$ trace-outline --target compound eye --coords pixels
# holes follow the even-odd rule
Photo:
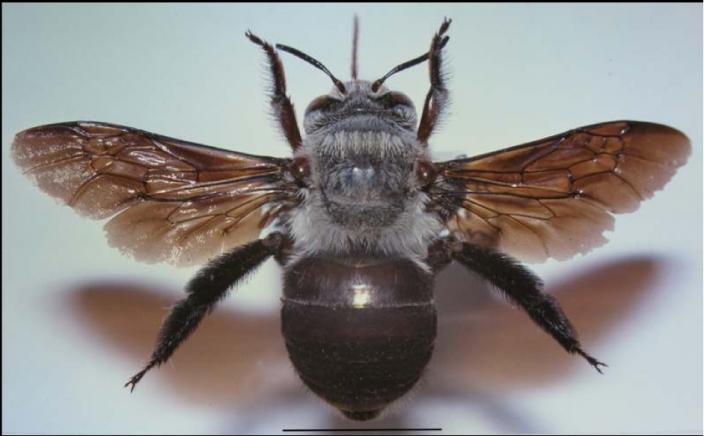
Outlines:
[[[316,98],[310,103],[306,109],[306,114],[313,111],[320,110],[324,110],[330,107],[334,104],[338,102],[338,100],[329,96],[325,95],[326,96],[320,96]]]
[[[289,168],[289,171],[298,182],[303,183],[309,177],[310,173],[310,167],[308,159],[304,157],[296,157],[292,162]]]
[[[377,100],[387,108],[401,105],[406,106],[412,106],[412,103],[410,99],[402,93],[394,91],[390,91],[379,97]]]
[[[417,164],[416,171],[416,175],[420,185],[423,189],[427,189],[435,180],[437,176],[437,171],[431,161],[425,160],[419,160]]]

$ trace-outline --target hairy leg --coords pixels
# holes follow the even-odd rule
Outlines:
[[[442,67],[442,49],[450,37],[443,35],[447,32],[452,20],[445,19],[437,33],[434,35],[428,55],[431,87],[426,96],[417,135],[419,141],[425,144],[432,133],[439,119],[447,105],[448,99],[448,93],[445,83]]]
[[[245,33],[252,42],[262,47],[267,56],[273,82],[270,97],[273,114],[277,120],[283,134],[294,151],[300,147],[302,143],[300,132],[297,123],[293,105],[286,94],[286,86],[284,70],[281,60],[273,46],[250,32]]]
[[[525,267],[514,259],[495,250],[450,239],[437,241],[429,248],[428,264],[436,271],[446,265],[453,259],[475,272],[491,283],[505,295],[510,301],[526,311],[533,321],[563,346],[569,353],[578,354],[587,360],[597,371],[602,372],[600,366],[607,366],[585,352],[578,341],[576,332],[557,302],[552,296],[542,293],[542,281]]]
[[[226,294],[229,289],[237,284],[241,279],[254,270],[270,256],[278,254],[282,241],[282,235],[278,233],[272,233],[267,237],[236,248],[211,261],[208,265],[199,271],[186,287],[187,297],[175,305],[161,328],[156,346],[147,365],[138,373],[133,376],[124,386],[131,386],[131,391],[151,367],[160,365],[167,361],[176,349],[197,327],[200,322]]]

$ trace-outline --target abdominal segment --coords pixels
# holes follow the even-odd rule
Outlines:
[[[415,385],[431,357],[436,333],[436,313],[432,297],[432,276],[408,260],[334,259],[306,258],[287,269],[282,312],[282,330],[291,361],[302,380],[312,391],[352,419],[365,420],[376,417],[388,404],[401,397]]]

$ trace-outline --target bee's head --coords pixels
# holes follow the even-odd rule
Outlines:
[[[302,59],[325,73],[334,84],[332,91],[313,100],[305,110],[304,127],[308,135],[294,164],[294,173],[304,175],[309,181],[305,184],[313,188],[313,202],[319,201],[334,223],[342,227],[356,229],[360,228],[371,229],[391,225],[416,210],[418,194],[425,183],[414,175],[414,170],[424,168],[417,163],[427,153],[418,143],[416,129],[418,118],[414,105],[405,94],[387,89],[383,83],[394,74],[428,60],[428,52],[397,66],[375,81],[358,80],[357,75],[356,48],[357,25],[355,20],[351,80],[344,83],[335,77],[321,62],[298,50],[278,43],[276,48]]]
[[[337,86],[327,95],[319,96],[310,103],[305,111],[304,126],[306,133],[310,134],[329,127],[334,127],[336,131],[340,129],[359,130],[385,130],[402,129],[414,131],[417,123],[417,116],[415,108],[411,100],[404,93],[388,90],[385,86],[380,86],[375,90],[372,82],[361,80],[353,80],[344,84],[344,93]]]
[[[335,77],[321,62],[297,49],[281,44],[276,45],[277,49],[287,52],[311,64],[329,76],[334,85],[332,91],[313,100],[306,109],[304,119],[304,126],[306,133],[310,134],[332,126],[351,130],[361,127],[365,130],[382,130],[378,126],[383,123],[387,130],[414,130],[417,120],[416,110],[412,102],[405,94],[387,89],[382,84],[392,75],[426,61],[428,57],[427,53],[396,66],[383,76],[375,81],[357,80],[357,56],[358,22],[355,16],[352,54],[351,81],[344,83]],[[443,47],[447,42],[447,37],[442,42]]]

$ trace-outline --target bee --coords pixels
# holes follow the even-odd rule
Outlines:
[[[371,420],[416,385],[432,355],[438,325],[433,293],[433,278],[453,260],[482,277],[528,316],[568,352],[582,357],[600,373],[605,364],[586,352],[557,300],[542,291],[542,281],[519,261],[563,260],[607,242],[602,233],[613,228],[614,214],[631,212],[667,183],[691,152],[686,135],[668,126],[639,121],[613,121],[581,127],[554,136],[483,155],[440,162],[431,160],[428,143],[450,101],[442,62],[451,20],[445,19],[432,38],[428,52],[395,67],[376,81],[357,78],[357,20],[354,27],[351,81],[341,82],[317,59],[284,44],[272,45],[249,31],[245,36],[265,52],[271,77],[271,111],[292,153],[291,159],[258,156],[210,147],[115,124],[80,121],[39,126],[18,133],[11,150],[14,161],[41,189],[91,219],[110,219],[105,226],[110,244],[139,260],[183,265],[206,264],[186,286],[186,297],[174,306],[163,325],[148,364],[125,384],[132,390],[149,370],[164,363],[225,295],[266,260],[273,257],[283,268],[282,331],[290,360],[305,386],[353,420]],[[302,135],[289,97],[280,52],[292,54],[324,72],[333,82],[332,91],[313,100],[305,111]],[[383,85],[394,74],[427,61],[430,84],[419,119],[413,102],[404,94]]]

